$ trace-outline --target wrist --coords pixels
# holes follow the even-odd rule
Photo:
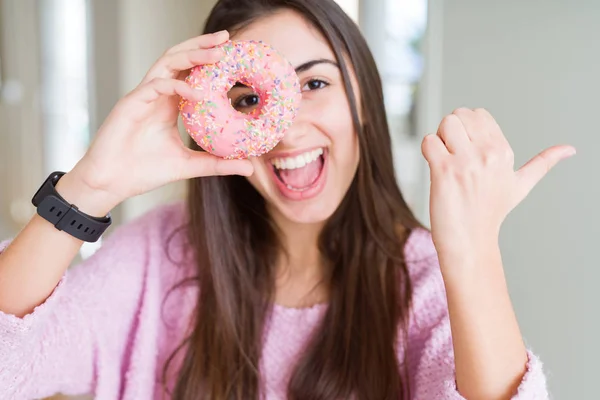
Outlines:
[[[80,178],[76,171],[71,171],[60,178],[56,185],[57,192],[69,203],[74,205],[82,212],[93,217],[104,217],[115,207],[120,203],[114,196],[107,192],[102,190],[93,188],[86,184],[84,180]]]
[[[432,229],[433,240],[439,257],[451,260],[461,260],[467,258],[476,258],[499,248],[499,230],[492,229],[467,231],[458,229],[451,232],[440,233]]]
[[[498,272],[503,273],[501,253],[498,240],[480,240],[470,242],[468,246],[463,246],[444,251],[438,251],[438,257],[442,274],[446,283],[459,282],[463,282],[473,280],[478,280],[483,276],[495,276]]]

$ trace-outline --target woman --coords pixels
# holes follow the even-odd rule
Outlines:
[[[58,393],[95,393],[97,399],[141,399],[171,397],[177,399],[410,399],[539,399],[548,397],[540,362],[524,346],[506,288],[497,237],[503,219],[554,164],[573,153],[572,147],[558,146],[545,151],[514,173],[510,148],[493,118],[484,110],[459,109],[443,119],[437,133],[424,138],[422,149],[431,169],[431,236],[414,218],[396,185],[380,80],[373,59],[355,24],[330,0],[222,0],[213,8],[203,35],[180,44],[164,53],[137,88],[118,102],[79,164],[57,182],[56,191],[86,214],[100,218],[125,199],[176,180],[189,179],[189,195],[185,207],[179,204],[162,207],[117,230],[92,258],[63,276],[82,243],[36,215],[0,256],[0,391],[7,398],[36,398]],[[181,80],[191,66],[215,62],[223,55],[213,47],[229,39],[262,40],[276,47],[297,68],[303,92],[301,112],[283,141],[269,154],[249,160],[225,161],[182,145],[177,129],[177,96],[193,99],[198,95]],[[230,92],[233,106],[244,113],[256,106],[256,96],[246,87],[237,87]],[[275,168],[304,153],[317,156],[302,168]]]

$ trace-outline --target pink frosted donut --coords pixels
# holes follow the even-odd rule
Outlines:
[[[285,132],[291,125],[297,113],[301,98],[299,79],[292,65],[271,47],[261,42],[249,41],[229,41],[219,46],[226,54],[221,61],[214,64],[204,65],[193,68],[186,81],[191,87],[204,92],[204,99],[198,102],[182,99],[180,106],[180,113],[187,132],[198,145],[208,152],[227,159],[244,158],[251,156],[259,156],[273,149],[282,138]],[[259,98],[260,103],[250,114],[244,114],[234,109],[226,94],[237,82],[252,87]]]

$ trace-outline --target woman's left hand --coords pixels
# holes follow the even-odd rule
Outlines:
[[[463,254],[476,248],[486,248],[497,244],[500,227],[509,212],[523,200],[531,190],[558,162],[575,154],[575,149],[570,146],[554,146],[545,150],[533,158],[521,168],[515,172],[513,151],[493,117],[484,109],[459,108],[443,119],[436,134],[425,136],[422,145],[422,151],[430,167],[431,175],[430,210],[432,236],[438,253],[451,256]]]

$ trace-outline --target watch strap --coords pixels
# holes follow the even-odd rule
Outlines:
[[[33,197],[32,202],[37,208],[38,215],[50,222],[59,230],[63,231],[83,241],[90,242],[96,242],[111,224],[112,221],[109,213],[106,217],[99,218],[88,215],[82,212],[74,205],[66,201],[56,190],[55,186],[58,181],[65,173],[63,172],[54,172],[48,178]]]

